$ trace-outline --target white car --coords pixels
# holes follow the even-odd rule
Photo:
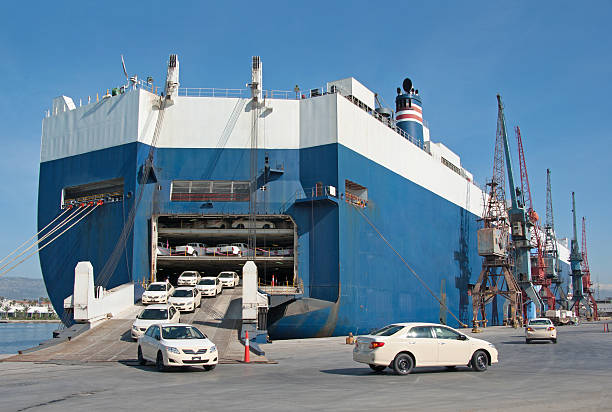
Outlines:
[[[171,254],[171,249],[168,245],[158,241],[156,254],[160,256],[170,256]]]
[[[219,273],[217,277],[219,280],[223,288],[233,288],[239,285],[240,280],[236,272],[230,271],[224,271]]]
[[[528,344],[535,340],[549,340],[553,343],[557,344],[557,330],[551,320],[547,318],[536,318],[528,321],[528,323],[525,328],[525,333],[526,343]]]
[[[138,337],[142,336],[150,325],[155,324],[175,323],[180,321],[180,314],[178,310],[171,305],[165,304],[155,304],[157,305],[152,305],[144,309],[137,317],[132,326],[131,332],[131,336],[135,341]]]
[[[206,245],[201,243],[188,243],[187,245],[177,246],[175,249],[174,255],[187,256],[204,256],[206,253]]]
[[[195,287],[199,282],[201,278],[201,275],[196,271],[185,271],[183,272],[182,272],[177,281],[177,285],[180,286],[191,286]]]
[[[255,228],[260,229],[271,229],[275,228],[275,224],[269,221],[257,220],[255,222]],[[232,223],[232,228],[242,229],[251,227],[251,225],[248,219],[239,219],[241,220],[237,220]]]
[[[175,289],[173,294],[169,299],[169,303],[176,307],[179,311],[183,312],[187,311],[191,312],[195,311],[196,307],[200,307],[201,303],[201,294],[199,290],[193,287],[179,287]]]
[[[243,243],[234,243],[230,246],[237,248],[237,253],[234,254],[241,256],[246,256],[248,253],[249,249],[247,245]]]
[[[222,293],[223,288],[221,283],[217,277],[203,277],[200,281],[196,287],[201,293],[202,296],[211,296],[216,297],[217,295]]]
[[[219,244],[221,245],[217,245],[217,250],[216,254],[224,255],[226,256],[230,256],[239,255],[240,253],[240,248],[237,246],[232,245],[228,244]]]
[[[173,293],[174,289],[170,283],[166,282],[153,282],[148,286],[146,291],[143,294],[141,300],[144,305],[150,304],[163,303],[167,303],[169,297]]]
[[[162,371],[169,366],[203,366],[206,371],[214,370],[218,362],[218,354],[216,346],[201,332],[196,328],[190,325],[177,323],[173,324],[154,324],[147,329],[144,335],[138,339],[138,360],[141,365],[145,365],[147,361],[154,362],[157,370]]]
[[[451,368],[458,366],[470,366],[476,371],[485,371],[488,366],[498,362],[498,352],[493,344],[483,340],[467,336],[445,325],[426,323],[399,323],[389,325],[369,335],[357,337],[353,353],[353,360],[362,363],[368,364],[372,370],[380,372],[388,367],[394,370],[397,374],[405,375],[411,372],[414,367],[431,366],[444,366]]]

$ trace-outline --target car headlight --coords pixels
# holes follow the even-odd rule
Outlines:
[[[133,325],[132,328],[133,330],[138,331],[138,327],[135,325]]]
[[[217,350],[216,346],[212,346],[210,349],[210,353],[213,353],[217,351]]]
[[[179,350],[177,348],[171,347],[166,347],[166,350],[169,352],[177,354],[180,354]]]

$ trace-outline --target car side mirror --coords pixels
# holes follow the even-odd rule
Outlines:
[[[459,335],[457,338],[457,340],[459,340],[463,341],[467,340],[467,336],[463,335]]]

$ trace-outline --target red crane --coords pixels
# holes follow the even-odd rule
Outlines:
[[[586,231],[586,220],[584,216],[582,219],[582,258],[581,267],[583,274],[582,278],[583,288],[583,294],[587,296],[592,306],[593,319],[598,321],[598,313],[597,304],[595,299],[593,295],[591,278],[589,265],[587,258]]]
[[[548,309],[555,309],[555,296],[550,287],[552,283],[546,276],[546,268],[544,258],[544,246],[541,237],[542,231],[539,224],[539,218],[533,207],[524,153],[520,129],[517,125],[515,129],[517,140],[521,181],[521,187],[523,200],[526,207],[530,222],[533,226],[531,237],[531,244],[535,247],[535,251],[531,253],[531,271],[533,283],[541,286],[541,290],[540,294],[546,301]]]

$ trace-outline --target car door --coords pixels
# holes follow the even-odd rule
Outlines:
[[[143,357],[150,359],[150,358],[149,354],[151,350],[150,347],[152,344],[151,339],[152,341],[153,327],[151,326],[146,330],[144,335],[140,338],[140,344],[141,350],[143,354]]]
[[[438,344],[438,364],[442,366],[451,365],[467,365],[471,355],[471,346],[468,340],[461,340],[461,334],[449,328],[441,326],[434,326],[433,328]]]
[[[179,319],[180,315],[178,311],[176,310],[174,306],[171,306],[169,309],[169,321],[173,323],[181,321]]]
[[[194,309],[197,307],[199,307],[201,302],[201,293],[199,290],[195,289],[194,288],[193,294],[194,292]]]
[[[157,352],[159,347],[159,343],[161,339],[161,335],[160,328],[159,326],[154,326],[154,328],[152,332],[152,336],[151,343],[149,346],[149,357],[151,360],[155,360],[157,356]]]
[[[416,362],[416,366],[429,366],[437,364],[438,352],[438,344],[432,332],[432,328],[429,326],[415,326],[410,329],[404,339],[406,345],[406,350],[410,351],[415,356]]]
[[[148,359],[151,360],[155,359],[156,353],[156,339],[155,341],[156,331],[159,335],[159,326],[152,326],[148,328],[145,334],[146,337],[143,345],[140,346],[143,352],[143,356]]]

